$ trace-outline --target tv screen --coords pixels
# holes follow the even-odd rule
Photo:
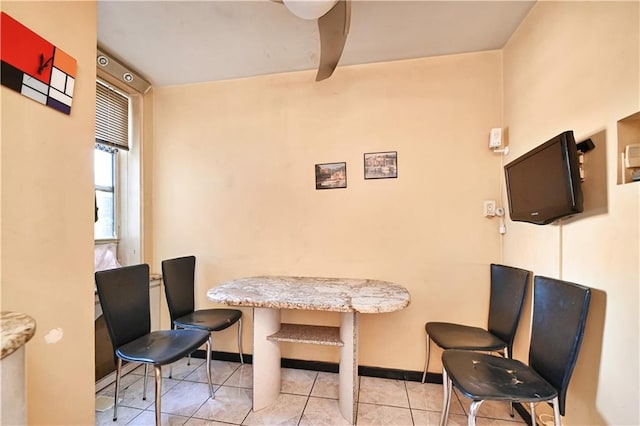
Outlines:
[[[572,131],[565,131],[516,159],[505,166],[506,184],[510,216],[513,221],[519,221],[542,225],[550,223],[558,219],[578,213],[583,212],[583,198],[580,177],[577,149]]]

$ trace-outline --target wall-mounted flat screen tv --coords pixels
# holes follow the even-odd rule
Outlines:
[[[576,143],[572,131],[565,131],[509,163],[505,167],[507,193],[511,220],[543,225],[554,221],[583,211],[583,200]]]

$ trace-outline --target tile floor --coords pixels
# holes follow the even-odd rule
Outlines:
[[[204,359],[192,359],[190,367],[184,359],[174,364],[172,380],[168,378],[169,367],[163,368],[162,411],[162,425],[202,426],[257,425],[347,425],[346,421],[339,412],[337,399],[338,391],[338,374],[282,368],[282,384],[280,397],[273,406],[256,412],[251,411],[252,365],[221,361],[213,361],[212,374],[215,387],[215,399],[209,398]],[[442,385],[361,376],[357,416],[357,425],[438,425],[442,400]],[[143,368],[139,367],[131,373],[123,377],[117,423],[112,421],[113,407],[96,414],[95,425],[153,425],[155,417],[154,410],[154,381],[150,373],[146,401],[142,400]],[[517,413],[515,419],[509,416],[507,404],[486,402],[481,407],[477,421],[477,426],[514,426],[524,423]],[[470,401],[456,393],[452,400],[448,425],[466,425],[466,415]],[[115,388],[112,384],[95,395],[113,397]]]

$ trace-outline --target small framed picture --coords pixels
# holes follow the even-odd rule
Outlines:
[[[324,189],[345,188],[347,187],[346,166],[346,162],[340,162],[334,163],[315,164],[315,173],[316,189]]]
[[[364,156],[364,175],[365,179],[374,179],[397,178],[397,152],[394,151],[387,152],[365,153]]]

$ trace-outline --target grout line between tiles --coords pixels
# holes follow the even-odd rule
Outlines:
[[[358,375],[357,379],[358,389],[359,390],[357,404],[373,406],[384,406],[410,410],[409,411],[411,421],[414,426],[421,416],[433,412],[437,413],[440,411],[418,408],[414,408],[411,400],[409,387],[406,380],[402,380],[404,390],[403,394],[407,402],[408,406],[393,405],[377,403],[360,402],[362,377]],[[238,386],[230,384],[231,377],[236,373],[241,374],[240,369],[242,365],[238,364],[232,369],[230,364],[225,369],[229,368],[229,373],[221,376],[221,384],[215,384],[215,391],[217,393],[223,385],[229,388],[248,390],[253,389],[240,386],[242,382],[241,376],[238,379]],[[319,374],[316,373],[309,391],[304,394],[299,394],[284,392],[281,393],[305,397],[305,403],[297,421],[298,426],[302,425],[302,420],[309,406],[310,401],[314,388],[319,385]],[[163,397],[172,389],[182,383],[203,383],[199,381],[194,381],[196,371],[203,366],[197,366],[193,365],[189,367],[190,373],[183,369],[182,373],[186,373],[179,379],[175,378],[171,379],[177,383],[173,386],[162,392]],[[211,398],[209,397],[197,407],[192,416],[181,416],[163,411],[162,415],[169,416],[176,420],[178,417],[187,419],[182,424],[192,421],[214,421],[231,425],[236,425],[236,423],[221,422],[216,420],[212,420],[202,419],[193,415],[203,408]],[[144,413],[154,413],[153,404],[141,409],[130,405],[123,405],[120,402],[119,406],[126,407],[130,410],[130,414],[136,414],[125,423],[132,424]],[[135,369],[123,377],[131,375],[132,383],[129,383],[127,387],[122,389],[123,397],[135,385],[141,383],[144,379],[143,375],[139,373],[140,369]],[[478,416],[488,419],[507,423],[511,423],[515,426],[523,423],[513,419],[500,418],[499,414],[491,417],[487,416]],[[467,416],[467,412],[459,394],[454,391],[455,397],[462,410],[462,415]],[[252,413],[252,407],[244,416],[238,425],[244,424]],[[316,398],[335,401],[336,398],[324,396],[313,396]],[[360,412],[359,407],[356,412],[356,425]],[[152,387],[154,383],[149,383]],[[414,391],[419,391],[416,387]],[[100,394],[103,390],[95,394]],[[418,418],[414,417],[418,414]],[[165,377],[162,379],[169,379]]]

